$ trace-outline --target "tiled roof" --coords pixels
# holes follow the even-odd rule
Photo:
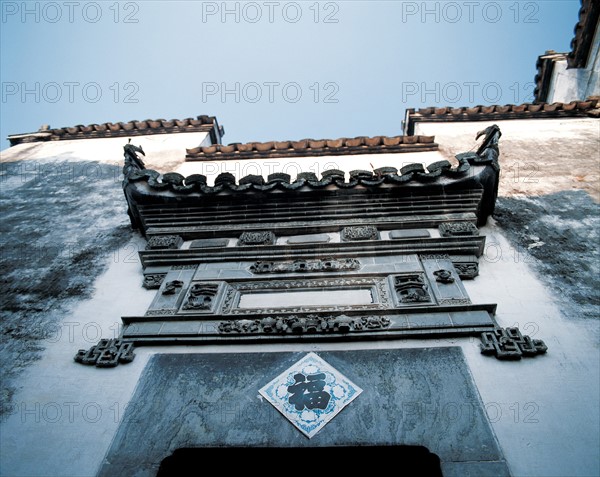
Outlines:
[[[519,105],[499,105],[464,107],[430,107],[417,110],[408,109],[404,126],[406,135],[414,134],[414,124],[421,121],[430,122],[482,121],[495,121],[515,119],[549,118],[597,116],[598,98],[594,97],[584,101],[573,101],[569,103],[545,103],[537,104],[527,103]]]
[[[574,29],[574,37],[571,42],[571,52],[567,55],[568,68],[586,68],[589,54],[600,16],[600,2],[597,0],[582,0],[579,15],[579,20]]]
[[[167,120],[163,119],[148,119],[140,121],[136,120],[125,122],[82,125],[54,129],[42,128],[37,132],[13,135],[8,136],[11,146],[22,143],[48,141],[97,138],[120,137],[127,137],[143,135],[194,132],[209,132],[213,143],[219,143],[224,131],[218,124],[216,117],[203,115],[196,118],[176,119]]]
[[[250,193],[258,191],[267,192],[271,191],[298,190],[304,188],[316,190],[331,186],[341,189],[351,189],[360,186],[371,188],[385,187],[385,185],[402,185],[413,183],[448,185],[447,179],[463,179],[472,175],[471,166],[491,164],[494,168],[498,167],[493,161],[482,159],[472,154],[466,158],[459,158],[459,165],[453,168],[450,162],[445,160],[430,164],[425,168],[421,163],[408,164],[399,170],[395,167],[384,167],[373,170],[354,170],[349,173],[349,180],[345,181],[345,172],[333,169],[324,171],[320,180],[313,172],[302,172],[291,182],[291,175],[284,173],[275,173],[268,176],[266,181],[262,176],[250,175],[240,178],[237,184],[235,176],[228,172],[220,173],[216,178],[212,187],[207,184],[207,177],[201,174],[196,174],[186,177],[178,173],[171,172],[162,175],[156,171],[148,169],[130,171],[126,173],[128,183],[147,183],[150,189],[186,195],[195,194],[206,196],[228,193]]]
[[[280,141],[241,143],[237,143],[226,145],[215,145],[204,147],[199,147],[187,150],[186,161],[195,161],[226,160],[310,156],[345,155],[433,151],[439,149],[432,136],[377,136],[375,137],[365,137],[330,139],[304,139],[296,141]]]

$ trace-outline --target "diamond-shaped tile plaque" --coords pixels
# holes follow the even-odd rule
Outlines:
[[[307,437],[311,438],[362,392],[363,390],[314,353],[309,353],[258,391],[264,397]]]

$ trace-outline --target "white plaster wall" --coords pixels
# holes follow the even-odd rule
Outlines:
[[[600,42],[600,37],[598,27],[595,34],[586,68],[577,68],[567,69],[567,60],[554,61],[554,67],[548,93],[547,103],[560,102],[568,103],[575,100],[584,100],[591,96],[596,96],[600,95],[600,60],[599,56]]]
[[[67,140],[20,144],[6,149],[0,152],[0,162],[11,162],[21,160],[26,160],[31,162],[49,159],[57,159],[79,161],[92,161],[123,166],[123,147],[128,141],[128,137],[117,137],[115,138],[102,138]],[[205,132],[193,132],[195,133],[159,134],[131,137],[131,143],[142,147],[146,155],[141,157],[147,168],[156,170],[162,173],[171,172],[185,161],[186,149],[210,144],[210,135]]]
[[[434,135],[436,141],[440,146],[440,153],[450,160],[458,153],[477,148],[479,144],[475,139],[476,133],[493,124],[497,124],[501,130],[499,163],[501,167],[499,192],[500,196],[525,195],[543,195],[561,190],[580,189],[586,190],[596,201],[600,203],[600,170],[598,166],[600,157],[600,118],[561,118],[559,119],[535,119],[464,122],[418,122],[415,126],[415,134]]]
[[[101,337],[115,337],[122,316],[143,314],[156,292],[141,287],[142,270],[136,254],[146,243],[136,235],[127,246],[107,258],[108,268],[96,281],[93,297],[79,303],[64,316],[60,330],[45,342],[42,359],[26,369],[19,381],[12,413],[0,422],[0,476],[95,476],[108,449],[148,358],[154,353],[208,353],[301,350],[379,349],[442,346],[461,346],[501,447],[515,476],[600,476],[598,450],[600,446],[600,359],[598,347],[599,322],[564,317],[554,298],[532,271],[524,254],[516,255],[498,227],[491,223],[480,231],[486,235],[486,252],[480,263],[480,277],[464,283],[474,303],[498,303],[497,320],[501,326],[519,325],[522,331],[545,341],[549,348],[549,354],[516,362],[503,362],[479,354],[479,340],[470,338],[343,343],[203,346],[143,347],[136,350],[137,357],[132,363],[111,369],[100,369],[74,363],[73,357],[78,349],[91,347]],[[2,152],[2,160],[39,159],[62,155],[78,160],[119,161],[125,139],[82,140],[17,146]],[[166,142],[167,136],[159,135],[135,138],[134,144],[142,144],[151,161],[153,153],[170,156],[172,162],[182,161],[195,133],[170,136],[176,142]],[[385,155],[330,157],[343,170],[363,168],[373,160],[374,167],[404,165],[390,161],[440,160],[442,153],[420,153],[389,157]],[[507,121],[499,125],[506,137],[552,137],[552,126],[539,132],[540,122]],[[443,139],[462,132],[450,146],[464,152],[465,125],[443,125],[439,130]],[[440,410],[442,418],[453,419],[456,411],[467,412],[471,403],[457,403],[456,410]],[[589,122],[582,120],[568,125],[589,130]],[[310,163],[324,158],[305,158]],[[479,122],[473,129],[484,129]],[[198,135],[196,143],[206,139]]]
[[[545,341],[550,349],[546,355],[515,362],[503,362],[480,354],[478,339],[468,338],[347,343],[203,346],[143,347],[136,350],[137,357],[132,363],[111,369],[101,369],[76,364],[72,359],[77,349],[90,347],[98,339],[97,331],[101,329],[103,337],[112,337],[122,316],[144,313],[155,293],[141,288],[141,265],[132,259],[131,250],[143,246],[143,240],[135,239],[122,250],[117,259],[109,258],[109,268],[96,282],[95,295],[74,308],[64,319],[61,338],[49,340],[42,360],[26,370],[15,398],[15,410],[0,425],[1,474],[7,476],[93,476],[99,468],[149,356],[155,353],[208,353],[300,350],[304,351],[461,346],[499,442],[514,476],[594,476],[600,473],[598,454],[600,439],[598,321],[566,320],[550,294],[532,272],[523,253],[517,256],[493,221],[480,231],[486,235],[486,253],[481,262],[479,278],[464,283],[474,303],[498,303],[497,320],[501,326],[519,325],[524,332]],[[457,412],[468,412],[472,403],[464,402],[451,409],[438,409],[441,419],[456,419]],[[422,403],[424,411],[432,412],[430,403]]]

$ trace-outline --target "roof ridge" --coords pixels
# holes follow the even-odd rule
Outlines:
[[[302,155],[344,155],[351,154],[413,152],[425,150],[437,150],[438,146],[435,142],[435,136],[410,136],[399,135],[395,136],[370,136],[345,137],[334,139],[308,139],[275,141],[222,144],[217,144],[186,149],[186,160],[238,159],[256,157],[284,157]]]
[[[212,142],[220,142],[220,138],[224,133],[223,128],[219,126],[216,116],[200,115],[195,118],[191,117],[182,119],[156,119],[134,120],[123,122],[115,122],[96,123],[85,125],[77,125],[69,127],[51,128],[44,126],[35,132],[10,135],[8,136],[11,146],[26,142],[31,142],[96,138],[117,137],[147,135],[161,133],[204,132],[211,132]]]

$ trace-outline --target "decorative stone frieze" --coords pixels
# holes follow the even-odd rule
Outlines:
[[[325,258],[327,259],[309,260],[300,260],[281,262],[275,262],[259,261],[255,263],[250,267],[250,271],[255,274],[278,273],[299,273],[322,272],[347,271],[360,269],[361,264],[358,259],[350,258],[339,259],[335,258]]]
[[[384,316],[373,316],[351,317],[345,315],[333,316],[326,316],[310,315],[303,317],[292,315],[280,317],[267,317],[260,319],[249,319],[226,321],[221,321],[218,327],[219,333],[226,334],[230,333],[251,334],[303,334],[326,333],[347,333],[353,331],[365,331],[386,328],[391,324],[390,320]]]

